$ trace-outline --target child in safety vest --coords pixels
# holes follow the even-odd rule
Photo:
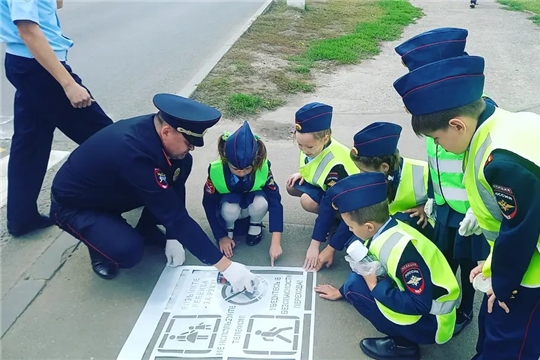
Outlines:
[[[265,145],[260,138],[252,133],[248,122],[244,122],[242,126],[233,134],[225,133],[218,139],[218,147],[219,159],[210,163],[207,180],[204,189],[203,204],[209,224],[222,252],[228,257],[232,257],[236,243],[234,239],[235,233],[235,223],[240,219],[249,219],[249,229],[246,236],[246,244],[251,247],[262,241],[263,217],[269,212],[269,230],[272,234],[269,252],[272,267],[277,258],[282,254],[281,241],[281,235],[283,231],[283,208],[278,186],[275,182],[270,166]]]
[[[384,174],[387,184],[387,192],[390,209],[390,213],[397,219],[406,223],[420,231],[426,238],[433,239],[433,229],[423,209],[428,198],[428,193],[432,183],[429,177],[428,164],[424,161],[400,157],[397,147],[402,129],[401,125],[385,122],[374,122],[355,134],[353,147],[350,151],[350,157],[361,172],[380,172]],[[317,268],[319,269],[325,264],[330,267],[335,250],[342,250],[346,243],[350,239],[352,234],[348,231],[346,225],[342,223],[330,241],[329,245],[320,253]],[[325,196],[322,202],[314,230],[314,234],[323,233],[329,226],[333,210],[329,198]]]
[[[363,339],[359,344],[365,354],[374,359],[420,359],[419,344],[444,344],[452,338],[456,315],[456,302],[460,293],[457,281],[451,269],[443,255],[433,243],[412,227],[390,216],[387,177],[381,172],[367,172],[349,176],[338,183],[328,191],[326,196],[331,198],[332,205],[341,213],[343,220],[355,235],[362,240],[371,258],[376,259],[386,271],[387,276],[377,278],[378,272],[360,270],[352,267],[353,271],[340,289],[327,285],[316,286],[314,290],[322,297],[330,300],[347,299],[363,317],[370,321],[378,331],[387,335],[387,337]]]
[[[460,269],[462,292],[461,302],[457,312],[457,319],[454,336],[459,333],[472,321],[475,290],[469,280],[469,273],[477,266],[477,262],[486,260],[489,252],[489,246],[479,227],[475,217],[471,210],[463,180],[463,154],[454,154],[446,151],[431,138],[426,137],[426,146],[430,171],[430,176],[434,185],[425,209],[428,216],[434,219],[434,241],[445,256],[455,273]],[[430,30],[414,36],[396,47],[395,51],[401,56],[402,64],[412,71],[427,64],[444,59],[465,55],[465,49],[468,33],[467,29],[443,27]],[[497,105],[484,95],[485,101]]]
[[[331,125],[333,108],[325,104],[314,102],[305,105],[296,112],[295,119],[295,131],[294,136],[300,150],[299,172],[289,176],[286,187],[289,194],[296,197],[300,197],[300,203],[304,210],[313,213],[319,213],[319,204],[327,189],[350,174],[357,173],[358,170],[348,155],[349,149],[332,137]],[[327,233],[321,238],[312,240],[306,254],[304,269],[313,271],[317,265],[320,243],[326,239]]]

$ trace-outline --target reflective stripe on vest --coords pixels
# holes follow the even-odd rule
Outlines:
[[[221,194],[227,194],[231,191],[228,189],[227,182],[225,178],[224,163],[220,160],[214,160],[210,165],[209,177],[213,184],[217,192]],[[255,174],[255,179],[252,187],[249,192],[251,192],[263,189],[268,179],[269,171],[268,161],[265,160],[262,165],[261,169],[258,170]]]
[[[441,147],[435,144],[435,141],[431,138],[426,138],[426,146],[428,154],[428,162],[434,190],[434,199],[437,205],[442,205],[446,203],[454,210],[459,213],[465,214],[470,206],[465,188],[463,184],[463,156],[450,153],[446,151]]]
[[[360,172],[350,157],[350,149],[340,143],[336,140],[332,138],[331,143],[323,151],[307,164],[305,164],[305,155],[301,150],[300,155],[300,166],[299,171],[305,182],[318,187],[326,191],[327,189],[325,182],[328,175],[334,166],[339,165],[343,165],[348,175]]]
[[[510,151],[540,166],[540,153],[535,147],[540,141],[540,116],[536,114],[523,112],[519,113],[513,113],[497,108],[492,116],[483,123],[477,130],[472,139],[469,152],[465,158],[465,184],[474,214],[477,218],[479,225],[491,246],[491,252],[483,267],[483,274],[487,277],[491,276],[491,260],[495,242],[498,237],[503,216],[492,189],[484,177],[484,169],[488,158],[494,150],[498,149]],[[538,234],[537,249],[533,254],[527,269],[521,281],[521,285],[525,287],[540,287],[540,234]]]
[[[391,214],[408,210],[426,202],[427,200],[427,189],[429,172],[427,163],[425,161],[403,158],[403,165],[400,177],[400,182],[398,186],[395,198],[392,202],[389,207]]]
[[[381,263],[387,270],[388,275],[398,287],[400,291],[406,291],[401,277],[396,274],[403,252],[408,244],[413,244],[425,262],[431,274],[431,280],[434,285],[446,290],[446,294],[437,299],[432,301],[430,314],[436,316],[438,325],[435,337],[436,343],[443,344],[452,338],[456,319],[456,303],[460,293],[459,286],[453,273],[444,256],[433,243],[416,230],[398,220],[398,225],[385,230],[369,244],[369,250]],[[422,315],[407,315],[395,312],[387,307],[375,298],[376,305],[384,316],[389,320],[398,325],[408,325],[416,323]]]

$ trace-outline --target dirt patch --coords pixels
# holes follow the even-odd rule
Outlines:
[[[315,90],[314,74],[319,71],[328,72],[337,65],[356,63],[379,52],[379,42],[393,39],[399,36],[403,27],[421,15],[420,11],[405,0],[345,0],[307,1],[306,10],[286,6],[286,0],[277,0],[272,5],[269,11],[258,18],[247,32],[239,39],[208,76],[198,87],[192,97],[216,107],[223,111],[224,115],[233,118],[248,115],[254,115],[263,109],[272,110],[285,104],[290,95],[300,93],[309,93]]]

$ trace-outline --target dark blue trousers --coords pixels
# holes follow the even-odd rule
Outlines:
[[[113,122],[95,101],[90,107],[79,109],[72,106],[59,83],[34,59],[5,54],[5,65],[6,77],[16,89],[14,104],[14,133],[12,138],[8,168],[8,187],[7,208],[8,228],[16,230],[30,225],[39,215],[36,203],[46,172],[55,129],[57,128],[79,145],[92,135]],[[78,84],[83,85],[80,77],[73,73],[70,66],[63,62],[64,66]]]
[[[434,344],[437,327],[437,322],[436,317],[432,315],[422,316],[420,320],[416,323],[411,325],[399,325],[392,322],[385,317],[378,308],[363,277],[353,272],[351,272],[342,287],[342,292],[347,300],[351,303],[360,314],[369,321],[378,331],[391,337],[404,338],[412,342],[419,344]]]
[[[145,245],[165,246],[167,236],[156,227],[157,222],[153,215],[144,208],[138,223],[134,229],[120,214],[94,210],[78,209],[61,205],[53,199],[51,203],[51,216],[58,226],[65,231],[84,243],[88,248],[91,260],[101,260],[105,259],[120,268],[129,268],[134,266],[142,260]]]
[[[510,299],[506,304],[511,311],[507,314],[495,301],[492,314],[487,313],[487,296],[484,296],[478,319],[479,335],[476,348],[477,353],[472,360],[538,360],[540,356],[540,288],[530,288],[520,287],[514,299]]]

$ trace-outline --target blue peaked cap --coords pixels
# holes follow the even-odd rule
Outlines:
[[[447,27],[430,30],[415,36],[396,47],[395,51],[401,56],[402,62],[410,71],[414,70],[424,65],[444,59],[466,55],[465,51],[466,41],[469,32],[466,29]]]
[[[358,132],[354,136],[354,151],[357,155],[367,157],[372,157],[390,155],[394,154],[396,151],[402,129],[401,125],[387,122],[374,122]]]
[[[333,206],[341,213],[346,213],[351,211],[381,203],[387,199],[387,185],[385,175],[379,172],[366,172],[348,176],[338,182],[328,190],[326,196],[330,196]]]
[[[305,105],[296,112],[295,117],[295,122],[296,130],[301,133],[311,133],[329,129],[331,128],[332,114],[333,110],[332,106],[317,102],[313,102]]]
[[[167,123],[181,133],[191,145],[199,147],[204,145],[203,138],[208,129],[217,123],[221,117],[221,112],[213,107],[203,104],[191,99],[182,97],[177,95],[161,93],[154,96],[153,103],[159,111],[159,116]]]
[[[401,97],[408,112],[413,115],[425,115],[455,108],[469,104],[482,98],[485,78],[484,73],[485,63],[484,58],[477,56],[461,56],[446,59],[425,65],[414,70],[396,80],[393,85]]]
[[[258,149],[258,143],[247,121],[244,121],[241,127],[228,137],[225,144],[225,154],[228,162],[237,169],[243,169],[252,165],[255,159]]]

